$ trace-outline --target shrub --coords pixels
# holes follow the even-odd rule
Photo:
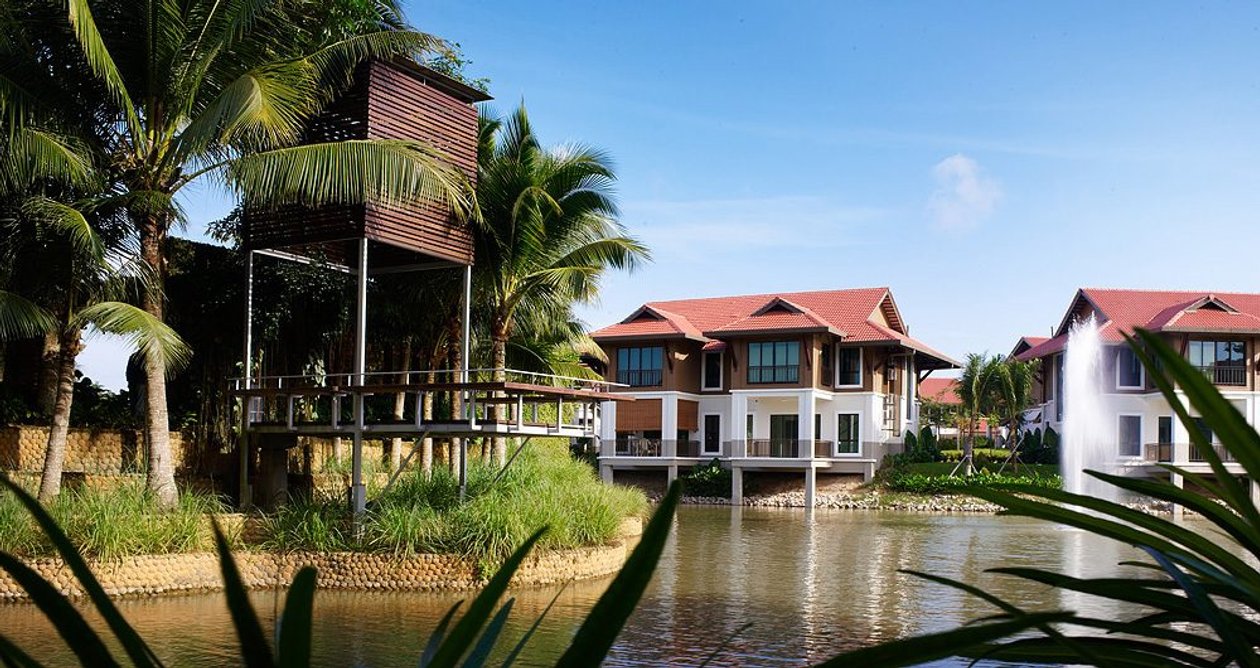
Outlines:
[[[684,494],[689,496],[704,497],[729,498],[731,493],[732,475],[729,469],[722,467],[720,461],[716,458],[705,464],[697,465],[689,472],[680,477]]]
[[[967,488],[976,486],[991,487],[999,487],[1013,485],[1026,485],[1035,487],[1056,489],[1062,486],[1061,476],[1055,475],[1044,475],[1036,473],[1017,475],[1001,475],[982,470],[978,474],[971,476],[928,475],[906,471],[891,471],[885,479],[885,487],[892,491],[921,494],[967,494]]]
[[[461,504],[457,478],[444,468],[436,468],[428,478],[415,471],[403,475],[392,488],[373,501],[365,518],[362,541],[353,541],[350,530],[352,518],[340,498],[293,504],[275,513],[264,525],[266,548],[282,550],[363,550],[407,554],[423,552],[455,553],[481,560],[484,566],[499,562],[544,525],[550,528],[537,544],[543,548],[562,549],[601,544],[615,538],[625,517],[645,514],[648,501],[639,490],[603,484],[589,465],[571,457],[563,444],[534,441],[505,471],[477,461],[469,461],[466,500]]]
[[[187,492],[181,494],[178,506],[170,511],[160,511],[140,480],[109,489],[88,487],[65,490],[46,508],[85,556],[108,560],[135,554],[158,554],[196,551],[207,548],[206,515],[224,511],[224,504],[215,497]],[[26,557],[46,556],[54,553],[54,548],[44,537],[12,494],[0,493],[0,550]]]
[[[986,465],[992,463],[999,463],[1008,457],[1010,453],[1008,450],[1000,449],[980,448],[978,447],[973,450],[973,463],[977,466]],[[964,451],[959,449],[940,450],[940,461],[955,462],[961,461]]]

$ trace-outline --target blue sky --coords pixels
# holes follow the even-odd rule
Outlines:
[[[1078,286],[1173,288],[1260,291],[1254,255],[1260,244],[1260,5],[1239,3],[689,2],[652,3],[480,2],[409,2],[408,17],[417,27],[461,44],[474,77],[488,77],[500,112],[524,100],[544,143],[586,142],[607,150],[616,160],[624,224],[653,249],[654,262],[634,275],[608,278],[601,303],[582,310],[591,326],[608,325],[647,300],[766,291],[889,285],[915,335],[948,353],[1006,352],[1021,334],[1045,334],[1059,319]],[[192,234],[229,207],[224,194],[205,191],[188,198]],[[84,357],[88,375],[110,378],[108,346],[97,342]]]

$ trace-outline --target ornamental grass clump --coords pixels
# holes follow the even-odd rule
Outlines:
[[[163,511],[141,481],[137,480],[110,487],[87,486],[65,490],[47,507],[48,511],[84,555],[99,560],[111,560],[138,554],[161,554],[199,551],[209,549],[206,516],[226,511],[225,506],[217,497],[201,494],[183,494],[174,508]],[[39,530],[29,514],[12,494],[0,492],[0,550],[24,557],[39,557],[55,554],[55,548]]]

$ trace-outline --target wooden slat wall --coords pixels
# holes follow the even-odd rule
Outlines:
[[[313,120],[302,141],[317,142],[367,138],[420,140],[431,145],[476,184],[477,112],[471,103],[450,93],[426,79],[424,73],[381,61],[373,61],[358,71],[355,85]],[[362,237],[459,264],[472,264],[473,242],[470,227],[454,219],[447,207],[431,202],[422,202],[402,207],[369,206],[287,207],[272,211],[251,211],[246,217],[244,246],[249,249],[282,248],[327,241]]]
[[[477,113],[474,107],[431,85],[419,74],[389,63],[378,61],[371,65],[368,112],[368,138],[423,140],[440,152],[474,184],[477,176]],[[365,230],[369,237],[391,244],[416,250],[462,264],[471,264],[473,254],[473,242],[470,229],[454,220],[446,208],[433,203],[419,203],[403,208],[376,206],[368,208]]]
[[[678,430],[698,431],[698,402],[684,399],[678,399]]]

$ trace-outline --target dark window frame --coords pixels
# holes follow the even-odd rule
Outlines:
[[[776,340],[770,341],[748,342],[747,347],[747,383],[751,385],[796,383],[800,381],[801,342],[797,340]],[[769,364],[765,364],[767,351],[769,355]]]
[[[663,346],[636,346],[632,347],[618,348],[617,356],[616,382],[633,387],[658,387],[663,384],[664,350]],[[649,353],[655,356],[655,360],[646,359]]]
[[[724,383],[723,353],[719,351],[709,351],[703,353],[702,360],[701,377],[701,390],[721,390]],[[717,359],[717,375],[716,379],[710,378],[710,370],[709,361],[712,357]],[[710,380],[715,380],[716,384],[710,384]]]
[[[839,455],[861,455],[860,437],[861,433],[860,413],[838,413],[835,444],[835,452]],[[845,437],[843,426],[848,421],[848,429],[852,432]]]
[[[835,364],[836,370],[836,388],[850,388],[861,387],[863,383],[863,368],[864,356],[863,349],[859,347],[840,347],[837,352]]]

